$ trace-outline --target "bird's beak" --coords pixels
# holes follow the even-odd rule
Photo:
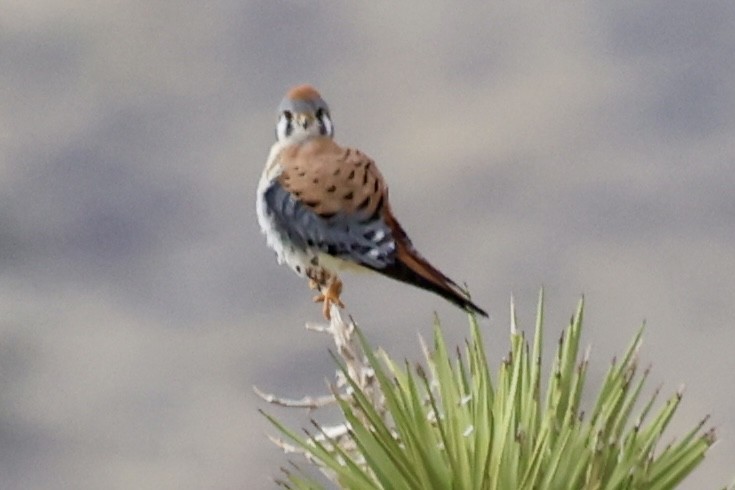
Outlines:
[[[294,120],[296,124],[300,125],[301,127],[305,129],[315,120],[315,115],[308,113],[296,113],[294,116]]]

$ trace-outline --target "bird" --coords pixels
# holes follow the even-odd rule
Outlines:
[[[269,247],[274,250],[279,264],[287,264],[298,276],[308,279],[310,288],[319,291],[314,301],[323,303],[322,313],[328,321],[332,304],[344,309],[341,297],[343,285],[339,275],[342,271],[373,271],[388,277],[435,293],[464,310],[487,317],[487,312],[471,301],[466,292],[419,253],[393,213],[389,199],[388,186],[373,160],[357,149],[341,146],[334,141],[334,128],[329,107],[315,87],[302,83],[288,90],[278,107],[275,134],[276,140],[271,149],[257,188],[256,208],[259,225]]]

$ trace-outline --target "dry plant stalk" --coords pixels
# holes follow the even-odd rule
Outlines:
[[[299,399],[287,398],[264,392],[255,386],[253,388],[256,394],[268,403],[282,407],[311,410],[337,404],[338,399],[352,404],[352,389],[345,375],[345,371],[350,378],[371,401],[376,410],[384,416],[386,412],[384,399],[373,370],[370,366],[355,331],[355,323],[353,318],[333,304],[330,311],[331,318],[328,324],[306,323],[305,328],[310,331],[330,335],[336,348],[335,355],[345,369],[336,371],[334,380],[327,380],[331,395],[312,396],[306,395]],[[328,446],[335,443],[344,451],[353,452],[356,446],[348,436],[349,424],[343,423],[332,426],[322,426],[313,422],[319,432],[313,439]],[[311,462],[315,463],[308,452],[281,439],[269,436],[272,442],[288,454],[296,453],[303,455]],[[317,464],[329,477],[333,476],[325,471],[326,469]]]

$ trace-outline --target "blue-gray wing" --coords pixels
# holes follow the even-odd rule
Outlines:
[[[374,269],[381,270],[394,263],[396,251],[395,237],[383,217],[383,201],[353,209],[350,213],[341,211],[325,213],[318,213],[319,203],[313,202],[305,202],[284,187],[278,180],[276,180],[265,190],[264,197],[267,212],[272,217],[276,230],[293,245],[304,250],[313,250]]]

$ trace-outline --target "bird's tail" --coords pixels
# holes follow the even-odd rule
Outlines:
[[[456,283],[433,266],[425,259],[408,243],[398,243],[396,261],[391,265],[385,268],[375,270],[389,277],[424,289],[436,293],[450,302],[463,309],[488,317],[488,313],[470,300],[468,296]]]

